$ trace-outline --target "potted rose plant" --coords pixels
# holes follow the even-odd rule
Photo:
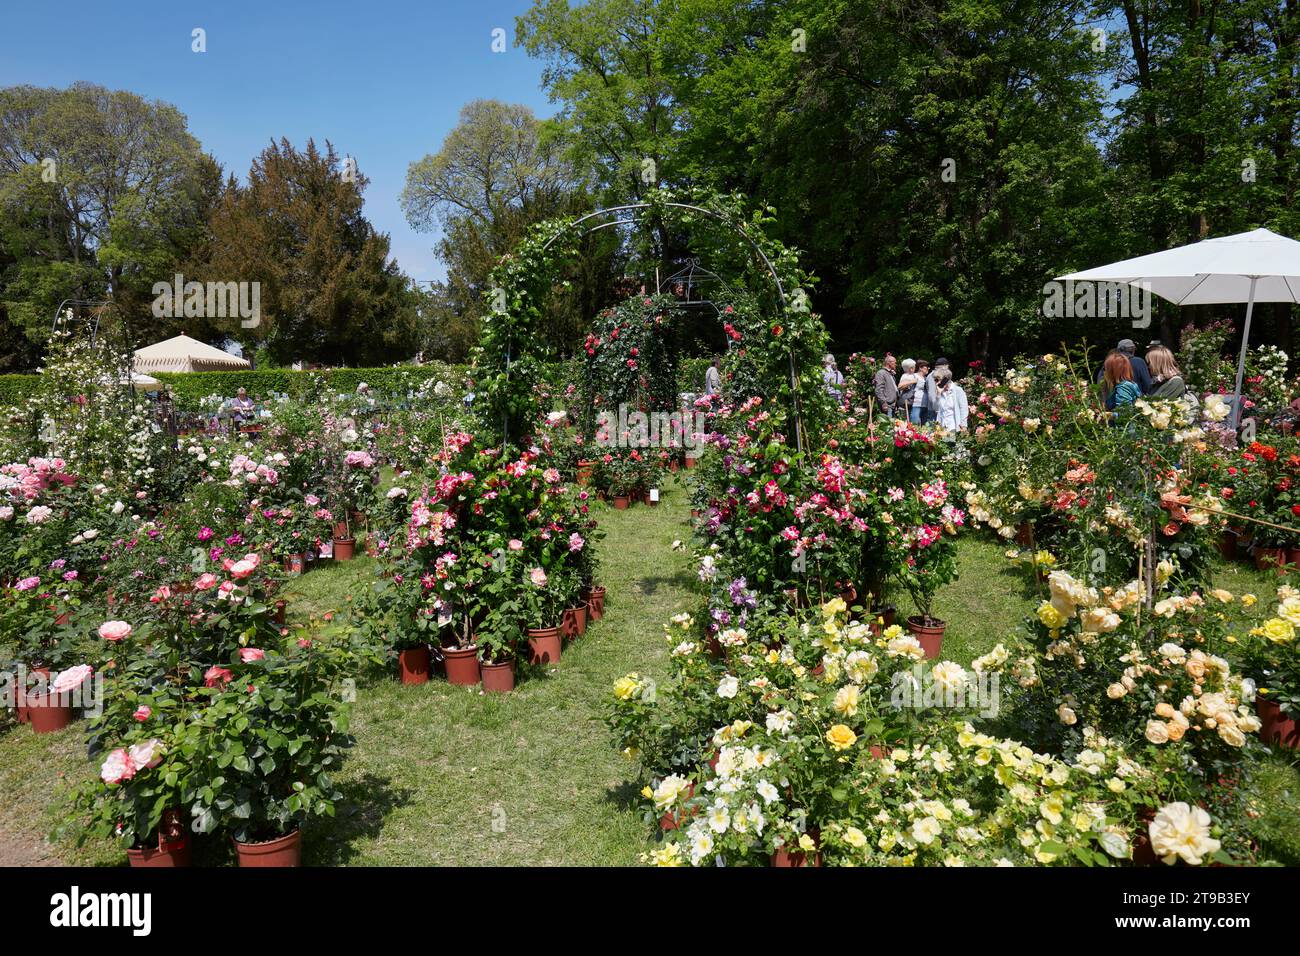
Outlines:
[[[190,866],[190,843],[181,808],[185,805],[191,783],[188,762],[173,742],[169,725],[146,704],[140,704],[128,735],[111,748],[99,753],[101,760],[99,778],[80,787],[74,798],[70,822],[79,824],[78,845],[89,837],[116,838],[126,850],[131,867],[166,868]]]
[[[175,745],[188,756],[194,786],[192,808],[194,832],[226,831],[231,836],[243,867],[297,866],[301,859],[301,826],[313,817],[332,816],[340,794],[333,779],[352,740],[347,734],[348,706],[339,700],[335,680],[340,672],[342,650],[328,642],[305,638],[286,652],[242,646],[224,666],[212,668],[206,687],[207,705],[196,710],[179,734]]]
[[[566,599],[559,582],[553,582],[545,570],[539,565],[526,570],[520,582],[520,601],[524,611],[524,619],[528,623],[527,632],[531,664],[542,664],[558,662],[562,651],[562,641],[559,627]]]

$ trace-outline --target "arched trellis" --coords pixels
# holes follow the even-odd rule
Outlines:
[[[668,200],[653,202],[640,202],[608,207],[594,211],[571,221],[563,221],[556,225],[538,249],[541,258],[548,263],[551,249],[562,237],[580,238],[602,229],[640,223],[648,212],[669,209],[703,216],[721,225],[745,243],[749,250],[762,264],[776,292],[778,307],[783,317],[791,313],[791,304],[779,270],[765,249],[736,218],[721,211],[697,204]],[[786,354],[791,393],[791,414],[796,450],[806,450],[807,441],[800,387],[799,369],[793,346],[787,346]],[[508,391],[515,344],[508,333],[504,342],[504,380]],[[502,439],[509,440],[509,409],[502,413]],[[586,224],[611,216],[617,218],[589,226]],[[503,316],[508,311],[499,307],[494,312]]]

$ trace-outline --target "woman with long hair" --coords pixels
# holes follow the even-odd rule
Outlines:
[[[1187,387],[1175,362],[1172,352],[1162,345],[1151,347],[1145,356],[1152,378],[1152,390],[1149,397],[1160,399],[1179,399],[1187,392]]]
[[[1103,383],[1106,409],[1113,411],[1128,406],[1132,406],[1142,393],[1138,385],[1134,382],[1132,368],[1127,355],[1116,349],[1108,353],[1103,369]]]

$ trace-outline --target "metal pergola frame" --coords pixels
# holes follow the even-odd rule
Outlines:
[[[638,202],[603,208],[580,217],[559,230],[543,244],[542,251],[546,252],[557,239],[567,231],[581,226],[591,220],[600,217],[633,213],[627,218],[620,218],[583,229],[580,235],[584,236],[601,229],[623,225],[633,225],[641,222],[644,211],[667,207],[704,215],[726,226],[744,240],[765,266],[775,286],[782,312],[788,311],[789,305],[785,289],[776,268],[758,243],[751,237],[742,224],[715,210],[687,203],[675,202],[654,203]],[[799,380],[792,349],[787,348],[787,353],[792,394],[796,450],[803,451],[805,445],[799,394]],[[506,373],[508,380],[511,357],[507,348]]]

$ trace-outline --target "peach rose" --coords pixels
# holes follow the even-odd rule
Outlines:
[[[131,625],[125,621],[116,620],[103,623],[98,630],[98,635],[103,639],[112,642],[119,642],[131,634],[133,629]]]

